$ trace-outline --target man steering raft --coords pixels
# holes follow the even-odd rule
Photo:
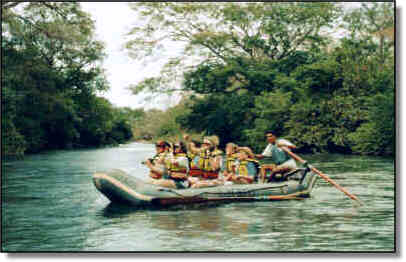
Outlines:
[[[170,188],[183,189],[189,186],[187,178],[189,169],[189,161],[186,154],[186,145],[182,142],[178,142],[173,144],[173,153],[167,153],[153,161],[149,160],[146,161],[146,165],[150,168],[151,171],[150,176],[152,179],[151,183],[157,185]],[[166,149],[167,142],[164,142],[163,145]],[[157,147],[160,146],[157,142]]]
[[[262,154],[255,155],[257,159],[262,159],[265,157],[270,157],[275,164],[262,164],[260,171],[260,178],[261,182],[266,182],[274,180],[279,180],[283,178],[283,174],[285,174],[297,168],[295,160],[290,157],[281,147],[285,147],[289,149],[294,149],[297,147],[286,139],[278,139],[280,134],[276,131],[266,131],[265,134],[268,144],[264,150]],[[269,171],[269,177],[267,175]]]

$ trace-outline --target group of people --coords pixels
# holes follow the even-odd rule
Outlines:
[[[220,143],[218,136],[212,136],[204,137],[203,142],[193,141],[187,134],[183,137],[185,142],[179,141],[172,144],[161,140],[156,142],[156,155],[144,162],[150,170],[150,183],[165,187],[179,189],[209,187],[231,184],[249,184],[259,182],[267,182],[283,178],[284,174],[296,169],[296,162],[282,148],[293,149],[297,147],[285,139],[278,139],[279,134],[274,131],[267,131],[265,134],[268,144],[262,154],[254,154],[252,150],[248,147],[241,147],[233,143],[228,143],[225,148],[225,155],[218,147]],[[272,164],[260,164],[258,160],[262,159],[267,157],[271,158]]]

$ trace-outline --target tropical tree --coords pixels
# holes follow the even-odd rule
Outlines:
[[[5,140],[3,147],[5,154],[11,154],[29,152],[36,152],[51,148],[66,148],[83,145],[98,145],[113,141],[108,139],[109,135],[115,127],[125,126],[124,121],[119,125],[114,116],[114,109],[109,102],[97,97],[99,93],[109,89],[101,64],[105,56],[103,44],[94,39],[94,24],[89,14],[82,11],[79,3],[75,2],[66,3],[48,2],[7,2],[2,2],[2,103],[3,107],[2,116],[2,136]]]
[[[172,57],[164,67],[159,77],[148,78],[140,83],[130,87],[134,94],[144,91],[166,92],[188,90],[200,93],[237,91],[244,88],[249,90],[264,78],[272,77],[276,68],[272,62],[279,61],[296,55],[298,51],[315,50],[326,44],[327,37],[322,34],[322,30],[331,27],[340,10],[337,4],[329,3],[176,3],[162,2],[160,3],[135,3],[130,5],[142,17],[144,22],[133,28],[129,33],[130,39],[126,46],[131,56],[138,59],[145,59],[162,51],[166,43],[174,42],[183,43],[183,47],[179,54]],[[180,87],[174,80],[181,79],[184,71],[189,72],[189,82]],[[212,83],[202,88],[201,82],[214,78],[218,79],[220,83]],[[204,77],[190,81],[194,73]]]

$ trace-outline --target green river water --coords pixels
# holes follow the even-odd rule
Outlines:
[[[393,252],[395,248],[395,179],[394,160],[390,158],[324,154],[320,155],[301,156],[365,202],[361,207],[354,205],[352,200],[323,180],[319,179],[310,199],[273,202],[251,202],[206,206],[180,207],[161,210],[153,209],[138,209],[110,204],[108,199],[99,193],[93,185],[92,176],[93,172],[119,168],[139,178],[147,178],[147,168],[140,162],[154,154],[154,145],[131,143],[119,147],[87,150],[55,151],[27,156],[20,160],[2,161],[2,251],[9,251],[193,251],[202,252],[206,251],[229,252],[240,251],[263,252]]]

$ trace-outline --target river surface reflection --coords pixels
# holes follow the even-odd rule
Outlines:
[[[3,161],[2,186],[2,251],[261,251],[281,252],[292,251],[394,251],[395,215],[395,184],[394,161],[390,158],[323,154],[303,157],[362,200],[366,204],[361,207],[355,206],[347,196],[322,180],[318,181],[311,198],[303,200],[200,205],[162,209],[140,209],[112,204],[95,189],[90,176],[97,171],[119,168],[142,179],[147,177],[146,167],[141,164],[142,160],[153,155],[153,145],[132,143],[114,148],[67,151],[55,151],[26,157],[22,160]]]

